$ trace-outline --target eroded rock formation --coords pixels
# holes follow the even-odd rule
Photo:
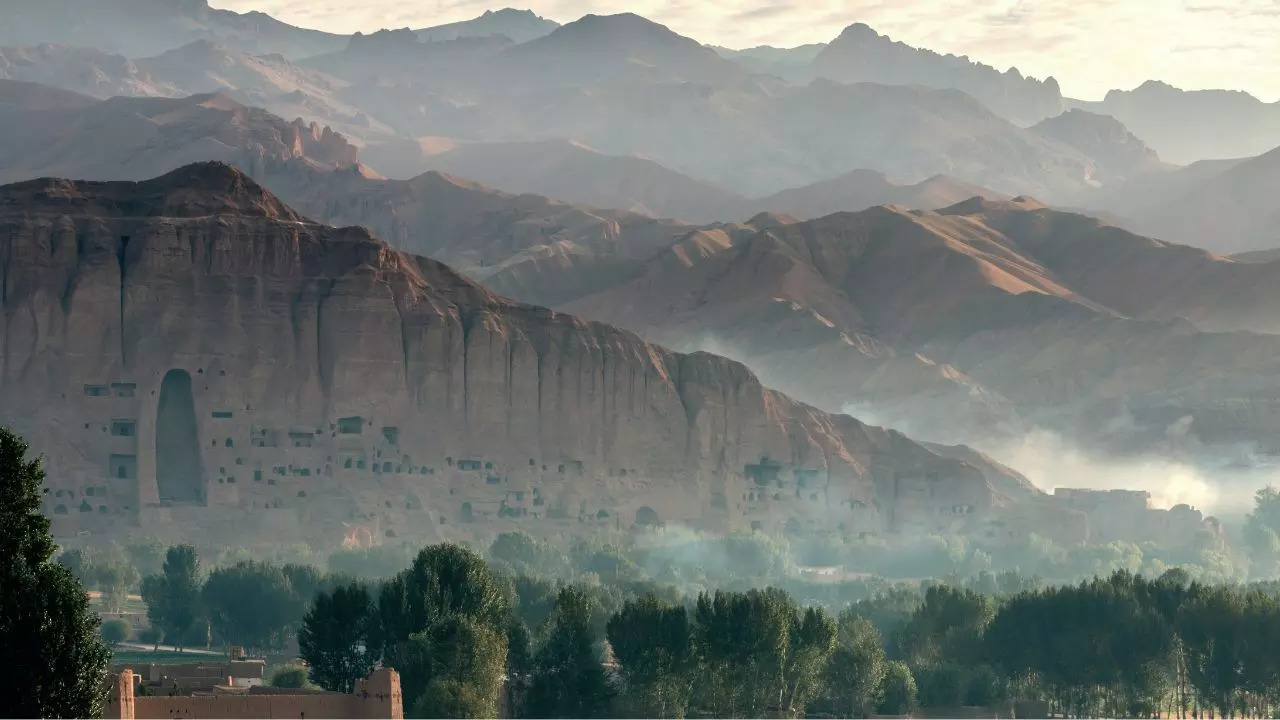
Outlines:
[[[1013,507],[1035,505],[1069,529],[1080,520],[1006,472],[939,454],[904,436],[816,410],[765,388],[740,364],[707,354],[678,355],[614,328],[499,298],[434,261],[397,252],[358,228],[337,229],[309,222],[230,166],[209,162],[138,184],[38,180],[0,188],[0,274],[3,284],[0,420],[26,435],[46,460],[50,481],[47,505],[58,533],[99,532],[137,522],[157,534],[237,542],[301,540],[339,544],[357,527],[374,527],[385,536],[462,536],[509,523],[540,533],[667,522],[707,528],[832,528],[881,533],[913,530],[977,532]]]

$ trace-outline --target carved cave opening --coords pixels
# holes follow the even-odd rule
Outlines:
[[[156,476],[159,499],[164,504],[205,504],[205,494],[195,410],[190,374],[184,370],[173,369],[167,373],[162,382],[158,405],[156,427]]]
[[[648,506],[643,506],[635,512],[635,524],[645,526],[657,526],[661,524],[660,517],[656,511]]]

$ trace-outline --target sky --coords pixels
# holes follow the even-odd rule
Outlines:
[[[590,13],[635,12],[704,43],[740,48],[759,45],[790,46],[831,40],[847,25],[861,21],[894,39],[940,52],[962,55],[1004,69],[1016,66],[1023,74],[1041,78],[1055,76],[1067,96],[1088,100],[1099,99],[1111,88],[1130,89],[1151,78],[1186,89],[1219,88],[1245,90],[1269,102],[1280,98],[1280,0],[524,0],[515,5],[564,23]],[[484,0],[210,0],[213,6],[238,11],[260,10],[295,25],[342,33],[404,27],[421,28],[470,18],[503,5]]]

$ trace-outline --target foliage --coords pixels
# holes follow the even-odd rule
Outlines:
[[[415,716],[429,718],[485,718],[496,717],[507,653],[507,636],[484,623],[478,618],[454,615],[432,625],[429,629],[410,638],[411,652],[407,654],[412,660],[404,670],[410,674],[429,677],[430,681],[412,706]]]
[[[275,671],[270,678],[270,686],[278,688],[299,689],[316,687],[309,679],[309,672],[307,667],[295,664],[283,666]]]
[[[581,589],[568,587],[561,590],[555,606],[550,633],[546,641],[535,656],[534,673],[525,706],[527,716],[535,718],[590,718],[605,717],[612,697],[612,691],[595,648],[597,637],[591,627],[591,601]]]
[[[628,602],[607,622],[607,636],[614,655],[620,665],[625,708],[636,716],[656,718],[683,717],[687,711],[697,668],[693,644],[692,627],[685,607],[668,603],[651,596]]]
[[[74,549],[66,551],[57,557],[57,561],[68,568],[80,583],[87,588],[100,591],[103,599],[103,605],[108,611],[118,612],[126,602],[128,593],[138,585],[139,577],[137,569],[121,548],[112,544],[94,550]]]
[[[230,567],[214,569],[202,588],[200,597],[214,631],[228,643],[259,651],[279,649],[283,646],[298,603],[287,576],[281,568],[263,563],[244,561]],[[253,598],[253,602],[246,602],[246,598]]]
[[[100,633],[103,639],[109,646],[114,647],[128,639],[132,633],[132,626],[126,621],[122,619],[114,619],[102,623]]]
[[[470,550],[452,543],[428,547],[418,554],[410,567],[383,584],[378,594],[376,630],[367,646],[400,672],[405,706],[435,714],[451,709],[429,704],[435,700],[419,701],[438,677],[452,678],[459,684],[447,686],[467,712],[485,712],[489,702],[496,703],[499,686],[471,687],[493,667],[506,665],[506,626],[509,608],[506,594],[481,557]],[[474,645],[490,655],[473,657],[464,665],[471,670],[461,675],[450,673],[451,668],[441,660],[472,651]]]
[[[0,639],[0,695],[5,698],[4,712],[11,717],[99,717],[104,707],[106,690],[103,680],[109,653],[98,634],[98,620],[90,611],[85,590],[67,568],[51,560],[56,547],[50,534],[50,521],[40,511],[44,472],[39,459],[26,460],[28,444],[8,430],[0,427]]]
[[[311,666],[311,678],[326,690],[348,693],[353,691],[356,680],[367,676],[377,659],[373,648],[369,646],[369,638],[374,637],[375,607],[366,586],[354,583],[335,588],[331,593],[319,593],[304,618],[297,637],[301,656]]]
[[[197,624],[202,612],[200,605],[201,588],[199,559],[194,547],[187,544],[168,548],[160,575],[148,575],[142,580],[141,593],[148,610],[148,617],[154,626],[159,627],[169,642],[179,649],[183,647],[192,630]]]
[[[888,661],[885,667],[885,672],[880,690],[878,710],[881,714],[896,715],[908,715],[918,707],[917,686],[913,675],[907,664],[901,661]]]
[[[886,659],[880,635],[869,621],[861,616],[851,607],[839,615],[835,648],[824,670],[824,677],[827,694],[821,703],[830,713],[854,717],[867,716],[875,708],[886,671]]]

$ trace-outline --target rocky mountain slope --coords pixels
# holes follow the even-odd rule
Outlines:
[[[739,82],[748,75],[742,68],[692,39],[680,35],[663,26],[631,12],[605,16],[590,14],[556,29],[547,35],[513,47],[497,57],[494,69],[502,78],[504,88],[515,85],[528,92],[567,86],[593,85],[602,82],[682,82],[717,87]]]
[[[614,328],[501,299],[432,260],[396,252],[361,229],[314,225],[228,165],[192,165],[151,181],[98,183],[47,179],[0,187],[0,275],[4,280],[0,365],[0,420],[29,437],[49,469],[48,509],[58,533],[105,532],[136,522],[162,537],[255,543],[298,541],[334,546],[354,524],[386,537],[466,537],[519,526],[538,534],[669,521],[712,529],[836,528],[882,533],[932,531],[979,532],[1007,519],[1000,532],[1087,533],[1080,515],[1049,503],[1015,474],[965,452],[961,461],[845,416],[830,415],[763,388],[744,366],[708,354],[678,355]]]
[[[510,193],[531,193],[595,207],[619,209],[657,217],[669,217],[694,222],[737,219],[745,205],[743,197],[668,169],[646,158],[607,155],[578,143],[557,140],[509,143],[459,143],[441,139],[434,143],[417,143],[416,148],[430,147],[434,153],[419,152],[415,160],[412,147],[397,144],[373,148],[364,154],[366,161],[389,176],[416,174],[426,169],[464,177]]]
[[[670,168],[748,196],[764,195],[840,176],[855,168],[874,169],[911,184],[941,173],[1011,194],[1030,191],[1059,202],[1093,188],[1087,178],[1092,159],[1059,142],[1013,125],[957,91],[866,84],[844,85],[822,81],[801,88],[778,86],[755,80],[734,88],[707,88],[686,84],[614,84],[531,95],[508,95],[477,105],[441,110],[427,133],[465,140],[503,142],[552,137],[572,138],[609,155],[639,154]]]
[[[127,57],[96,49],[47,44],[25,47],[0,47],[0,79],[38,83],[71,91],[102,99],[115,96],[154,96],[171,97],[183,94],[180,89],[152,76]]]
[[[1148,204],[1129,211],[1135,226],[1148,233],[1177,242],[1204,248],[1224,254],[1268,250],[1280,247],[1280,204],[1276,203],[1275,188],[1280,186],[1280,147],[1254,158],[1230,163],[1217,163],[1192,176],[1190,169],[1179,172],[1181,182],[1176,191],[1151,198]]]
[[[1042,136],[1053,139],[1077,150],[1093,160],[1089,173],[1089,180],[1102,187],[1111,188],[1130,180],[1145,181],[1149,176],[1171,170],[1175,167],[1161,161],[1158,154],[1132,133],[1120,122],[1112,117],[1074,109],[1036,124],[1031,130]]]
[[[800,84],[807,83],[813,79],[811,66],[815,57],[827,46],[824,42],[788,48],[781,48],[769,46],[761,46],[743,49],[733,49],[716,46],[711,46],[718,54],[739,64],[755,73],[773,75]]]
[[[971,200],[933,213],[883,207],[804,222],[779,222],[750,234],[694,233],[651,261],[628,282],[563,305],[566,310],[635,330],[660,342],[683,348],[711,348],[747,363],[774,386],[827,408],[854,407],[922,434],[949,439],[991,437],[1030,426],[1052,427],[1075,439],[1125,452],[1155,448],[1191,451],[1207,445],[1244,443],[1277,452],[1269,413],[1280,401],[1275,381],[1280,340],[1273,317],[1280,304],[1275,285],[1280,265],[1244,263],[1145,238],[1080,215],[1049,210],[1027,198],[1004,202]],[[1099,418],[1130,418],[1123,432],[1105,424]]]
[[[292,167],[266,176],[265,182],[308,216],[331,225],[363,225],[399,249],[436,258],[493,289],[538,304],[551,304],[619,282],[637,269],[641,262],[692,228],[682,223],[660,220],[633,213],[572,205],[538,196],[501,193],[466,180],[432,172],[407,180],[372,179],[357,168],[335,172],[316,172],[312,167]]]
[[[939,174],[914,185],[899,184],[877,171],[859,170],[831,179],[753,200],[669,169],[644,157],[606,155],[579,143],[560,141],[504,143],[464,143],[445,138],[424,138],[414,142],[377,144],[362,151],[361,159],[391,177],[413,176],[424,168],[474,180],[504,192],[535,194],[589,206],[620,209],[659,218],[671,218],[694,223],[735,222],[766,212],[782,213],[800,219],[810,219],[841,211],[856,211],[884,203],[919,209],[941,208],[978,195],[997,200],[1005,195]]]
[[[1005,195],[986,188],[943,175],[936,175],[911,185],[896,182],[882,173],[870,170],[856,170],[840,177],[799,188],[790,189],[750,202],[757,210],[782,213],[802,220],[813,219],[840,212],[863,210],[878,205],[895,205],[913,209],[927,210],[946,207],[974,197],[983,197],[989,199],[1008,199]]]

